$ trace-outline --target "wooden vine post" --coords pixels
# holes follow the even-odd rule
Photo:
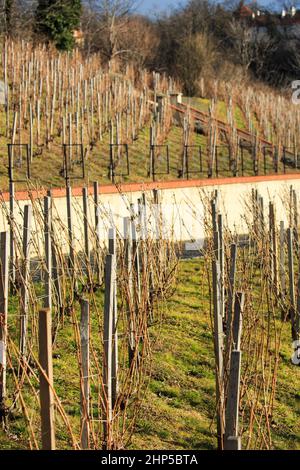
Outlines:
[[[149,176],[152,177],[153,181],[155,181],[155,125],[153,124],[150,128],[150,151],[149,156],[150,154],[149,167]]]
[[[72,214],[72,190],[69,184],[68,184],[66,188],[67,204],[67,208],[68,230],[69,252],[69,268],[71,277],[73,284],[76,284],[75,260],[74,243],[73,227]]]
[[[279,266],[280,284],[281,298],[284,299],[286,294],[286,284],[285,263],[285,240],[286,236],[285,232],[284,221],[280,221],[280,249]]]
[[[52,218],[53,204],[52,194],[51,190],[47,190],[47,195],[49,199],[48,205],[49,211],[47,218],[45,221],[48,220],[49,234],[51,242],[50,253],[51,251],[51,262],[49,259],[48,264],[51,265],[51,270],[50,275],[51,275],[54,287],[55,296],[58,308],[59,316],[63,315],[64,307],[62,297],[62,292],[60,276],[59,259],[57,252],[57,249],[54,238],[54,230]],[[51,300],[52,302],[53,291],[51,286]],[[47,243],[45,239],[45,241],[48,247],[49,241],[47,237]]]
[[[128,339],[128,355],[129,367],[131,367],[134,357],[136,341],[135,340],[135,322],[134,297],[133,280],[132,249],[131,226],[131,221],[130,217],[124,217],[124,247],[125,265],[126,271],[128,275],[128,289],[129,295],[127,299],[128,322],[129,326]]]
[[[39,341],[40,387],[41,417],[41,427],[42,449],[45,450],[55,450],[55,438],[54,415],[54,405],[53,382],[52,346],[51,325],[51,313],[49,309],[42,309],[39,313]]]
[[[96,244],[95,249],[96,247],[96,253],[95,257],[97,265],[97,272],[98,282],[100,285],[102,275],[101,270],[100,249],[100,218],[99,197],[99,186],[97,181],[95,181],[93,186],[94,188],[94,208],[95,226]]]
[[[52,274],[52,258],[51,229],[52,225],[51,216],[51,198],[48,196],[44,196],[44,216],[45,248],[45,260],[46,264],[45,273],[45,292],[44,307],[47,308],[52,309],[52,284],[51,280]]]
[[[83,206],[83,211],[84,233],[84,237],[85,257],[86,269],[89,281],[90,283],[91,281],[91,275],[89,267],[90,265],[90,248],[89,229],[88,214],[89,204],[88,193],[88,189],[89,188],[86,187],[82,188]]]
[[[15,257],[15,248],[14,244],[15,240],[14,233],[14,205],[15,189],[14,182],[10,181],[9,186],[9,215],[10,237],[10,270],[11,290],[10,288],[11,293],[13,293],[15,289],[16,274]]]
[[[28,317],[29,299],[29,291],[28,287],[29,285],[30,263],[30,250],[31,234],[32,212],[32,205],[25,205],[24,210],[23,238],[23,258],[22,275],[21,298],[21,308],[20,315],[21,313],[20,334],[20,351],[23,358],[26,354],[27,330]]]
[[[118,391],[118,337],[117,324],[118,320],[117,315],[117,275],[116,271],[117,267],[116,258],[116,233],[115,228],[109,228],[109,252],[113,257],[112,275],[113,291],[113,320],[112,343],[112,403],[112,407],[114,407],[117,399]]]
[[[227,306],[226,329],[226,361],[229,359],[231,347],[232,328],[233,314],[235,291],[236,263],[237,253],[237,246],[234,242],[230,247],[230,257],[229,278],[229,282],[228,297]],[[226,364],[227,366],[227,361]]]
[[[89,432],[90,408],[90,395],[89,372],[89,365],[90,361],[89,356],[90,330],[90,313],[89,302],[82,298],[81,303],[80,335],[81,349],[81,449],[89,449],[90,445]]]
[[[103,448],[107,450],[111,448],[112,440],[112,418],[113,414],[112,401],[112,346],[113,324],[114,287],[113,276],[114,255],[109,254],[106,256],[105,267],[105,287],[104,310],[104,321],[103,340],[104,346],[103,369],[103,374],[104,394],[103,401],[104,405],[103,416]]]
[[[221,282],[222,278],[221,274],[220,251],[220,241],[219,232],[214,230],[217,226],[217,221],[216,200],[211,201],[213,224],[213,243],[214,251],[212,261],[212,272],[213,294],[213,313],[214,335],[215,360],[216,362],[216,389],[217,411],[217,424],[218,446],[219,450],[223,450],[224,422],[224,407],[225,403],[224,392],[224,364],[223,359],[224,341],[223,324],[221,303],[222,295],[222,289]]]
[[[0,237],[0,423],[5,420],[6,410],[5,411],[6,388],[6,359],[7,337],[7,326],[9,283],[9,260],[8,237],[8,232],[1,232]]]
[[[241,361],[241,353],[240,349],[242,325],[242,314],[244,306],[244,293],[237,293],[235,297],[234,308],[234,315],[232,327],[232,350],[230,356],[230,365],[228,386],[225,415],[225,429],[224,450],[241,450],[241,439],[239,435],[239,409],[240,387]]]
[[[275,218],[275,214],[274,205],[271,201],[269,204],[269,232],[270,254],[270,273],[272,288],[274,291],[277,300],[279,294],[278,283],[278,274],[277,251],[277,240],[276,235]]]
[[[295,291],[294,268],[293,245],[293,232],[291,228],[287,228],[287,233],[288,257],[289,284],[290,307],[291,328],[292,332],[292,337],[293,341],[297,340],[297,336],[295,326],[295,318],[296,308],[295,303],[296,299],[295,296]]]

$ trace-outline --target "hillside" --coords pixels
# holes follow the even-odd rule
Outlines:
[[[137,425],[129,447],[135,449],[215,449],[216,445],[214,412],[215,406],[215,382],[213,345],[209,313],[208,287],[203,276],[204,263],[202,258],[180,261],[178,281],[174,296],[167,303],[164,308],[165,316],[162,326],[152,328],[154,344],[150,384],[138,416]],[[290,328],[286,323],[282,337],[276,399],[271,423],[272,449],[300,449],[300,399],[298,385],[300,378],[300,369],[290,365]],[[80,412],[78,398],[78,384],[73,334],[73,327],[67,318],[65,326],[59,334],[58,343],[54,356],[54,381],[56,389],[71,419],[73,430],[77,430]],[[21,410],[15,409],[9,421],[9,435],[0,432],[0,449],[23,449],[28,447]],[[65,447],[68,438],[62,427],[57,436],[59,448]],[[31,418],[36,421],[37,415]]]
[[[0,72],[6,91],[6,105],[0,105],[0,149],[2,156],[0,164],[0,184],[3,189],[8,189],[8,153],[7,144],[13,144],[13,176],[19,188],[26,186],[27,172],[27,149],[29,157],[31,183],[46,186],[61,186],[65,185],[63,144],[66,149],[67,165],[72,184],[88,183],[94,180],[104,183],[111,181],[110,167],[112,163],[115,181],[147,181],[154,178],[150,169],[150,156],[152,150],[154,157],[153,169],[156,180],[187,177],[185,165],[189,168],[188,178],[206,178],[210,176],[224,176],[260,174],[279,172],[293,172],[297,160],[299,111],[288,99],[269,88],[258,85],[212,81],[208,78],[201,78],[202,98],[185,97],[179,114],[172,109],[170,95],[180,91],[180,85],[165,76],[128,66],[124,69],[116,63],[107,68],[102,65],[100,56],[94,55],[87,59],[77,50],[72,56],[29,44],[8,41],[2,44],[2,61]],[[84,159],[85,175],[83,180],[82,158]],[[204,120],[197,113],[197,109],[206,116]],[[283,157],[288,165],[283,165]]]
[[[134,436],[132,444],[134,448],[159,449],[216,449],[214,412],[215,396],[214,355],[210,323],[207,285],[203,279],[203,259],[194,259],[180,262],[180,273],[176,293],[168,305],[165,322],[157,334],[157,340],[153,360],[153,368],[149,391],[143,409],[143,416],[138,422],[137,431]],[[289,449],[300,450],[300,399],[298,385],[300,378],[300,369],[290,364],[289,325],[285,325],[282,341],[276,401],[271,426],[271,432],[274,449]]]

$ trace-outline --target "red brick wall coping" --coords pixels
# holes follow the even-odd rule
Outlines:
[[[184,180],[178,180],[154,182],[136,183],[125,183],[117,185],[99,185],[99,194],[110,194],[145,191],[156,189],[173,189],[199,187],[215,186],[250,183],[254,184],[262,182],[281,181],[287,181],[296,179],[300,179],[300,173],[298,174],[288,174],[261,176],[251,176],[237,177]],[[24,190],[15,192],[15,198],[18,200],[27,200],[31,197],[35,199],[46,195],[46,190],[36,190],[34,189],[30,191]],[[66,193],[64,186],[63,188],[52,188],[52,194],[54,198],[65,197]],[[72,196],[80,196],[82,193],[82,187],[72,187]],[[4,201],[9,201],[9,192],[1,192],[0,194]],[[89,186],[89,194],[93,194],[93,186]]]

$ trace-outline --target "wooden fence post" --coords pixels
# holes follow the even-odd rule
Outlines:
[[[26,354],[27,328],[28,316],[29,292],[28,285],[29,281],[30,263],[30,252],[31,230],[32,213],[32,209],[31,205],[25,205],[24,210],[23,238],[23,264],[22,275],[21,298],[21,318],[20,341],[20,351],[23,358]]]
[[[75,277],[75,264],[74,247],[73,234],[72,213],[72,190],[70,186],[69,185],[66,187],[67,207],[68,231],[69,245],[69,267],[73,280]]]
[[[244,306],[244,294],[242,293],[236,293],[235,297],[234,308],[234,315],[232,329],[232,340],[233,346],[235,350],[239,350],[240,348],[241,337],[242,327],[242,317]]]
[[[105,287],[104,310],[104,335],[103,339],[104,345],[103,372],[104,394],[104,418],[103,422],[104,428],[104,448],[109,449],[111,445],[112,406],[112,346],[113,324],[113,310],[114,296],[113,273],[113,255],[109,254],[106,256],[105,269]]]
[[[240,450],[241,448],[241,443],[238,435],[239,429],[239,421],[238,416],[239,408],[240,386],[241,356],[240,345],[242,326],[242,315],[244,304],[244,293],[237,293],[235,297],[235,302],[232,337],[233,349],[230,356],[230,367],[228,388],[225,415],[225,435],[224,446],[225,450],[231,449]]]
[[[237,253],[237,245],[233,242],[230,247],[230,257],[229,278],[229,282],[228,297],[227,308],[226,331],[226,361],[229,359],[230,355],[231,344],[232,330],[233,310],[234,306],[235,286],[236,263]],[[227,368],[227,363],[226,366]]]
[[[5,420],[5,409],[6,387],[6,358],[7,336],[7,325],[8,303],[9,277],[9,257],[8,236],[8,232],[1,232],[0,237],[0,412],[1,416],[0,421]]]
[[[272,286],[274,290],[276,298],[278,297],[278,277],[277,254],[277,242],[276,238],[275,217],[274,205],[271,201],[269,204],[269,230],[270,252],[270,271]]]
[[[258,235],[259,230],[258,227],[259,216],[258,205],[258,191],[253,188],[252,189],[252,207],[253,221],[253,225],[254,237],[255,239]]]
[[[213,257],[212,261],[213,305],[214,335],[214,342],[216,366],[216,388],[217,410],[217,423],[218,445],[219,450],[222,450],[224,445],[224,421],[225,415],[224,376],[224,338],[223,325],[224,303],[224,283],[222,270],[224,266],[223,251],[223,237],[222,216],[218,212],[218,193],[215,191],[211,204],[211,209],[213,236]]]
[[[258,200],[259,208],[260,227],[260,236],[263,236],[264,231],[265,227],[264,214],[264,204],[263,197],[259,196]]]
[[[118,347],[117,314],[117,291],[116,268],[117,270],[116,261],[116,232],[115,228],[109,228],[109,254],[113,255],[112,262],[112,272],[113,294],[113,318],[112,347],[112,407],[114,407],[117,398],[118,390]]]
[[[133,268],[132,261],[132,250],[131,227],[131,221],[130,217],[124,217],[124,243],[125,261],[125,265],[126,271],[128,275],[128,289],[130,298],[127,302],[128,318],[129,325],[128,352],[129,368],[131,365],[134,357],[135,345],[135,310],[133,309],[134,301],[133,277],[132,268]]]
[[[89,408],[90,396],[89,373],[89,352],[90,330],[90,317],[89,302],[82,298],[81,303],[80,335],[81,345],[81,449],[89,449],[89,419],[90,413]]]
[[[216,200],[212,199],[211,201],[211,205],[212,221],[212,227],[213,233],[217,232],[218,230],[217,213],[217,204]]]
[[[44,307],[47,308],[52,309],[52,285],[51,280],[52,270],[51,235],[51,227],[52,223],[51,218],[51,198],[45,195],[44,200],[44,222],[45,244],[45,259],[46,263],[45,276],[45,292]]]
[[[151,126],[150,127],[150,148],[149,157],[150,155],[149,164],[149,176],[152,177],[153,181],[155,181],[155,167],[154,169],[155,161],[155,155],[154,144],[155,140],[154,133],[155,133],[153,125]]]
[[[239,436],[237,437],[231,436],[226,439],[226,449],[224,450],[241,450],[241,437]]]
[[[15,193],[14,182],[10,181],[9,186],[9,215],[10,237],[10,272],[11,288],[10,290],[12,294],[15,290],[16,272],[15,261],[15,257],[14,234],[14,201]]]
[[[83,205],[84,225],[84,235],[85,253],[87,269],[88,272],[88,267],[90,259],[90,250],[89,237],[88,216],[88,190],[85,186],[84,188],[82,188]]]
[[[223,319],[225,314],[224,307],[224,303],[225,305],[224,298],[225,294],[224,285],[224,250],[223,229],[223,221],[222,214],[218,214],[217,220],[219,237],[219,252],[218,257],[220,269],[220,312]]]
[[[42,309],[39,313],[39,361],[41,369],[39,374],[40,378],[40,390],[41,412],[41,426],[42,448],[44,450],[55,450],[55,439],[54,416],[53,376],[52,353],[51,322],[51,313],[49,309]]]
[[[60,271],[58,259],[56,246],[54,238],[54,227],[52,218],[53,204],[52,193],[51,189],[47,190],[47,195],[49,198],[49,205],[50,231],[49,231],[51,243],[51,269],[50,276],[52,277],[53,283],[55,290],[54,290],[56,301],[57,302],[59,319],[61,314],[63,316],[64,307],[62,299],[61,285],[60,278]]]
[[[293,226],[292,224],[293,229],[293,233],[295,242],[298,247],[298,211],[297,194],[295,190],[293,188],[292,190],[292,198],[293,216]]]
[[[230,369],[228,389],[226,408],[225,421],[225,436],[224,447],[227,451],[227,442],[230,437],[238,437],[238,414],[239,406],[240,384],[241,357],[241,351],[234,350],[231,352]]]
[[[100,228],[99,221],[100,223],[99,210],[99,188],[98,183],[96,180],[93,185],[94,191],[94,206],[95,224],[95,230],[96,234],[100,240],[100,231],[99,233]]]
[[[101,277],[100,258],[100,220],[99,199],[99,190],[98,183],[96,180],[94,183],[94,207],[95,223],[96,245],[96,257],[95,255],[97,266],[97,270],[98,282],[100,285],[101,281]]]
[[[286,290],[285,266],[285,234],[284,221],[280,221],[280,277],[281,295],[283,299],[285,298]]]
[[[217,422],[218,444],[219,451],[223,449],[224,421],[224,391],[223,374],[224,370],[223,357],[223,347],[224,343],[223,328],[223,323],[220,308],[221,291],[220,286],[220,267],[218,259],[214,256],[212,262],[213,299],[214,340],[216,367],[216,389],[217,411]],[[217,231],[215,234],[215,240],[219,239]]]
[[[297,338],[295,327],[295,293],[294,274],[294,270],[293,247],[293,233],[291,228],[288,228],[287,231],[288,253],[289,280],[289,284],[290,306],[290,315],[291,321],[292,337],[293,341],[298,339]]]
[[[134,271],[134,298],[136,313],[137,313],[139,304],[141,297],[141,292],[140,269],[140,261],[139,246],[135,220],[131,219],[131,227],[132,249],[132,256]]]

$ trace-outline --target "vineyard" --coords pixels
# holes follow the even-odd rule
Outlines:
[[[110,450],[160,448],[240,450],[253,449],[300,449],[299,369],[300,359],[300,316],[299,199],[293,185],[275,198],[262,196],[254,187],[242,202],[243,231],[227,220],[231,209],[214,187],[199,188],[196,201],[185,196],[185,210],[173,203],[174,219],[162,189],[123,193],[117,183],[129,181],[139,182],[285,173],[297,173],[299,112],[289,99],[270,90],[201,79],[201,98],[181,97],[180,84],[165,76],[113,62],[103,68],[99,55],[84,57],[77,49],[72,55],[23,42],[4,41],[2,48],[3,99],[0,135],[1,160],[0,307],[0,449],[95,449]],[[123,206],[118,211],[103,202],[101,187],[104,182],[114,183]],[[203,238],[191,255],[186,248],[183,227],[188,234],[194,221],[201,226]],[[55,186],[66,186],[62,197],[54,197]],[[16,189],[23,189],[27,196],[21,202]],[[186,212],[190,212],[191,222],[186,223]],[[190,234],[188,242],[197,241]]]
[[[1,371],[2,423],[7,440],[14,436],[16,447],[74,449],[119,449],[143,442],[138,431],[144,425],[147,434],[146,408],[152,404],[147,399],[151,392],[174,402],[184,386],[178,377],[188,372],[174,369],[182,354],[191,360],[188,373],[197,380],[192,389],[183,389],[186,397],[190,397],[190,412],[195,408],[200,415],[207,436],[204,447],[245,449],[299,448],[299,417],[297,384],[299,379],[299,290],[298,208],[296,192],[292,189],[285,199],[287,222],[276,220],[276,208],[271,201],[266,206],[262,197],[254,190],[245,201],[243,217],[247,222],[248,232],[242,236],[225,224],[226,214],[222,214],[220,195],[203,192],[199,196],[204,212],[205,244],[194,261],[182,261],[183,245],[172,237],[173,228],[164,224],[163,197],[160,192],[144,193],[137,203],[128,203],[128,216],[124,217],[122,230],[113,224],[112,214],[100,205],[96,185],[93,198],[82,188],[82,205],[67,195],[68,225],[64,225],[57,212],[51,192],[24,205],[22,225],[13,220],[4,200],[1,205],[9,221],[11,232],[1,232],[1,287],[3,364]],[[192,293],[197,306],[187,313],[185,295],[179,296],[182,282],[189,293],[189,282],[179,274],[184,265],[198,276]],[[180,337],[173,343],[182,327],[188,331],[186,352],[173,353],[181,342]],[[99,219],[106,220],[107,243],[101,242],[99,234]],[[75,246],[73,218],[81,221],[81,236],[77,236]],[[159,367],[162,350],[173,366]],[[192,326],[199,316],[202,332],[198,337]],[[203,387],[209,387],[210,398],[207,404]],[[278,397],[290,396],[284,405]],[[156,418],[163,419],[163,408]],[[166,343],[162,339],[173,331]],[[201,356],[196,361],[194,354],[199,351]],[[279,388],[284,377],[284,389]]]
[[[2,45],[1,61],[2,93],[0,140],[1,155],[0,180],[2,188],[7,189],[9,181],[15,181],[25,188],[27,179],[46,187],[63,186],[66,181],[87,181],[112,182],[247,175],[295,172],[298,166],[298,139],[299,111],[289,99],[267,88],[201,79],[201,98],[181,98],[180,85],[168,77],[129,66],[123,67],[115,61],[102,68],[100,55],[85,57],[77,50],[72,55],[59,53],[44,46],[34,46],[30,43],[5,41]]]

